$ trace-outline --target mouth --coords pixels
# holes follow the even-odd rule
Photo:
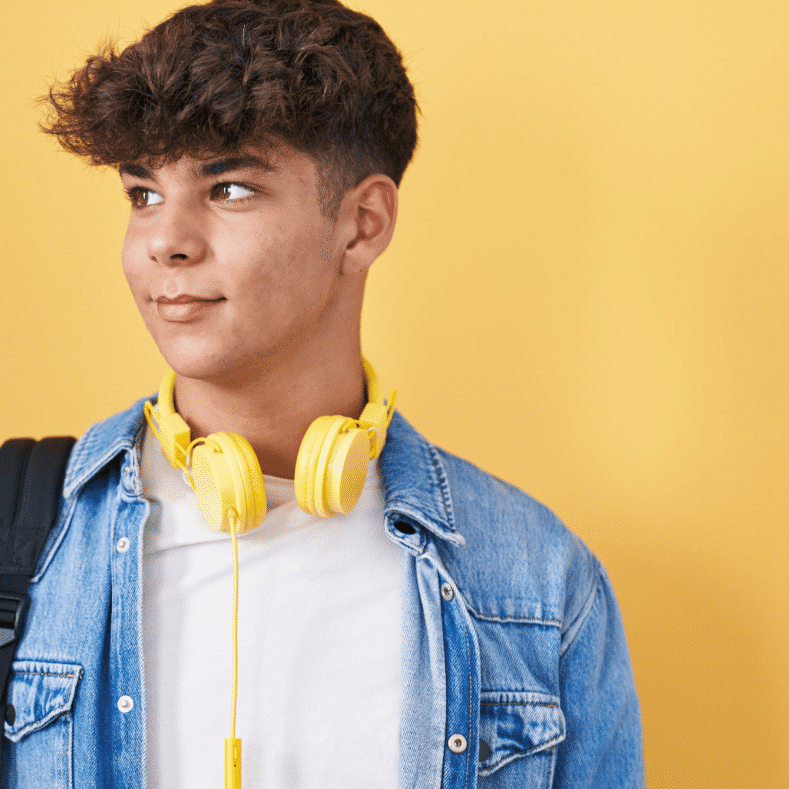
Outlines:
[[[182,296],[175,299],[157,299],[157,310],[161,319],[170,322],[188,322],[206,314],[216,305],[227,299],[223,298],[210,300],[193,297],[186,297]]]
[[[153,299],[159,303],[166,304],[181,304],[196,301],[216,301],[221,300],[225,297],[210,298],[186,293],[182,293],[175,297],[170,298],[163,295],[155,299]]]

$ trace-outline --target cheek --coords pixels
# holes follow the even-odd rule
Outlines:
[[[284,285],[298,277],[298,266],[308,253],[301,236],[285,223],[279,223],[260,228],[255,228],[228,239],[224,249],[216,255],[225,270],[229,281],[240,296],[263,290],[282,289]]]
[[[121,255],[122,269],[134,297],[137,298],[139,290],[144,284],[145,260],[145,256],[141,256],[140,244],[131,233],[127,231],[121,250]]]

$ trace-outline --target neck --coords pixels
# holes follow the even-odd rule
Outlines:
[[[319,416],[336,415],[358,418],[366,403],[366,389],[359,345],[353,353],[324,355],[312,363],[293,354],[275,364],[258,365],[256,369],[237,370],[206,378],[187,378],[176,374],[174,397],[176,410],[190,426],[192,440],[221,431],[239,433],[249,441],[255,452],[263,474],[293,479],[300,444],[310,424]]]

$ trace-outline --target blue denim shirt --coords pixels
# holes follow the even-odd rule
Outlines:
[[[608,578],[600,563],[551,511],[521,491],[429,443],[396,411],[379,464],[385,495],[384,531],[403,551],[402,687],[399,788],[429,789],[636,788],[645,786],[640,713],[621,617]],[[1,789],[142,789],[145,785],[146,717],[141,618],[142,534],[151,504],[141,496],[140,453],[144,422],[143,402],[89,428],[76,444],[69,459],[59,513],[30,586],[31,603],[25,632],[17,650],[8,692],[16,714],[5,726]]]

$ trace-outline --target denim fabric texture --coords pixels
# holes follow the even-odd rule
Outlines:
[[[645,786],[640,711],[621,617],[608,577],[596,557],[544,506],[515,487],[430,444],[396,411],[379,462],[385,497],[384,532],[403,549],[402,690],[399,789],[639,789]],[[144,423],[143,403],[154,396],[138,400],[131,408],[91,427],[77,442],[69,459],[57,523],[51,532],[29,591],[31,600],[26,629],[13,662],[8,701],[16,713],[5,721],[1,789],[141,789],[145,788],[146,719],[141,612],[142,535],[151,505],[141,494],[139,461]]]

